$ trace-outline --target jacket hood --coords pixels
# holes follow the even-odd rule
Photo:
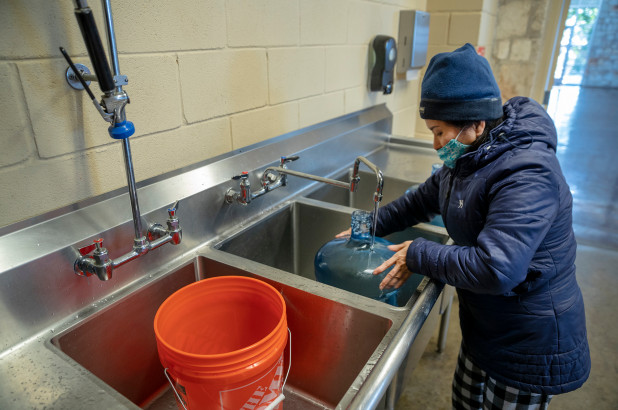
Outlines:
[[[555,152],[557,147],[557,134],[553,121],[549,116],[544,108],[535,101],[525,97],[515,97],[504,103],[503,110],[505,120],[490,132],[489,139],[473,152],[469,153],[477,165],[483,165],[493,160],[507,151],[518,148],[526,149],[531,147],[533,143],[540,143],[544,144]]]

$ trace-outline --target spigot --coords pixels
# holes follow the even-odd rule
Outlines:
[[[284,169],[287,169],[286,163],[291,162],[298,160],[300,156],[291,156],[287,157],[285,156],[281,156],[280,159],[280,167]],[[287,174],[283,173],[280,177],[280,185],[283,186],[287,186]],[[275,179],[271,181],[271,183],[276,182],[276,177]]]
[[[239,175],[233,176],[231,180],[240,180],[240,192],[236,191],[232,188],[230,188],[226,191],[225,198],[226,203],[231,204],[234,202],[237,202],[243,205],[246,205],[251,202],[252,198],[250,181],[249,180],[249,174],[246,170]]]
[[[176,215],[179,207],[179,200],[177,200],[171,207],[167,209],[168,214],[167,225],[167,230],[160,224],[156,223],[150,226],[147,236],[149,241],[152,242],[162,237],[169,236],[169,242],[176,246],[182,241],[182,229],[180,226],[179,220]]]
[[[167,223],[168,229],[168,233],[171,237],[171,244],[177,245],[181,242],[182,238],[182,229],[180,226],[179,219],[175,216],[179,206],[179,201],[176,201],[172,206],[172,207],[168,209],[168,218]]]
[[[382,171],[374,164],[362,156],[356,158],[353,169],[352,175],[350,179],[350,192],[356,192],[357,187],[360,180],[359,173],[359,167],[361,162],[364,163],[375,173],[377,181],[376,189],[374,193],[374,197],[373,199],[375,204],[379,204],[381,202],[383,195],[383,190],[384,180]]]
[[[80,256],[74,264],[74,270],[77,275],[87,277],[95,274],[100,280],[105,281],[111,279],[113,270],[113,262],[109,257],[108,250],[103,247],[103,239],[100,238],[93,241],[93,244],[79,249]]]

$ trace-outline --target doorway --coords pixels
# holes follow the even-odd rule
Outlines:
[[[582,81],[588,58],[591,36],[598,15],[602,0],[572,0],[568,12],[562,37],[560,44],[560,50],[556,67],[554,74],[554,86],[569,85],[580,85]]]
[[[571,0],[565,20],[559,47],[559,53],[553,75],[553,83],[547,104],[547,110],[558,128],[568,121],[577,102],[588,59],[593,31],[603,0]]]

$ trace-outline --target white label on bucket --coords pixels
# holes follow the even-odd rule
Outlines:
[[[262,410],[268,407],[269,404],[279,396],[281,392],[283,372],[283,354],[272,369],[265,375],[261,378],[241,387],[235,389],[219,391],[221,410],[227,409],[236,408],[242,410]],[[268,377],[272,377],[268,386],[261,385],[261,382],[269,383]],[[245,398],[249,395],[249,399]]]

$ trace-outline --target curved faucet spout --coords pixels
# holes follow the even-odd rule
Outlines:
[[[376,190],[374,194],[374,202],[378,203],[381,202],[383,195],[383,190],[384,180],[382,171],[378,167],[363,156],[360,156],[356,158],[354,165],[353,172],[351,179],[351,191],[355,193],[359,180],[360,182],[360,177],[358,176],[360,163],[362,162],[368,166],[376,175],[377,181]]]

